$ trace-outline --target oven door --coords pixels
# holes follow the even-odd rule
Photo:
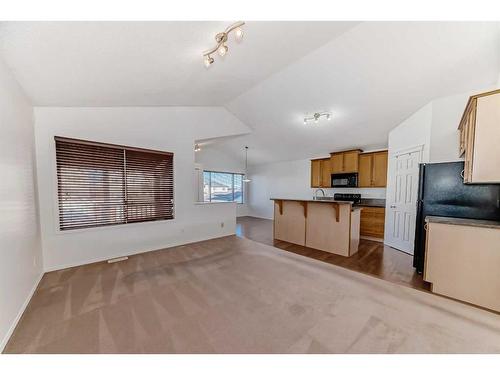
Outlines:
[[[332,187],[357,187],[357,174],[355,173],[349,173],[347,174],[332,174],[331,177]]]

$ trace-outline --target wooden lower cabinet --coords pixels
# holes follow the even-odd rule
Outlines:
[[[433,284],[431,290],[435,293],[443,295],[500,312],[500,274],[499,270],[500,260],[500,229],[438,223],[429,222],[427,226],[427,237],[424,274],[424,280]]]
[[[384,239],[385,215],[385,208],[381,207],[362,207],[360,225],[360,235],[364,237],[370,237],[378,239]]]

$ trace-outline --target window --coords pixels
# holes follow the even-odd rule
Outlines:
[[[204,171],[204,202],[232,202],[243,203],[243,174],[222,172]]]
[[[173,153],[149,150],[55,137],[56,151],[60,229],[65,230],[148,221],[173,219]]]

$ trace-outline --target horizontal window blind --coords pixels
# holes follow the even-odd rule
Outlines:
[[[134,222],[150,220],[171,219],[173,211],[173,171],[172,158],[164,155],[137,151],[126,151],[126,183],[127,209],[126,216],[128,222]]]
[[[157,220],[173,219],[174,206],[173,199],[173,153],[148,150],[56,137],[56,151],[60,229],[65,230]]]

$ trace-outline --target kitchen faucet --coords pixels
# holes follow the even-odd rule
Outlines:
[[[315,201],[318,197],[317,195],[318,191],[321,191],[323,195],[323,197],[326,197],[325,191],[323,189],[319,188],[317,190],[316,188],[314,195],[314,197]]]

